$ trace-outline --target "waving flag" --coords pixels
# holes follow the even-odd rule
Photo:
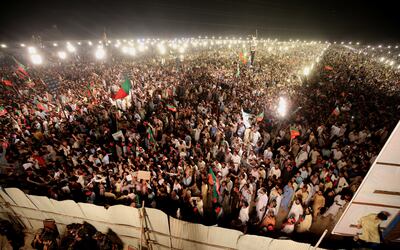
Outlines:
[[[13,86],[12,82],[9,80],[4,80],[3,78],[2,83],[6,86]]]
[[[259,122],[263,120],[264,118],[264,112],[262,112],[256,116],[256,120]]]
[[[118,92],[117,92],[113,98],[114,99],[122,99],[129,95],[129,94],[131,87],[130,79],[126,78]]]
[[[209,169],[208,177],[208,181],[209,185],[211,185],[213,189],[212,193],[213,195],[213,201],[216,202],[218,200],[220,184],[219,185],[219,181],[216,177],[211,167]]]
[[[29,75],[26,70],[26,67],[21,63],[14,57],[12,57],[14,61],[17,65],[17,68],[15,72],[20,79],[26,79],[24,78],[29,77]]]
[[[243,64],[247,64],[247,59],[246,52],[240,52],[239,54],[239,58],[240,60]]]
[[[300,136],[300,133],[298,129],[294,127],[290,127],[290,133],[291,139],[294,139],[298,136]]]
[[[174,106],[169,104],[165,105],[167,106],[167,109],[173,112],[176,112],[177,110],[178,109]]]
[[[2,116],[6,114],[7,114],[7,110],[2,106],[0,106],[0,116]]]

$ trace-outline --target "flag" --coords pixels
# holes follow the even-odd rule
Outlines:
[[[12,82],[9,80],[2,80],[2,83],[6,86],[13,86]]]
[[[176,112],[177,110],[178,109],[174,106],[169,104],[165,105],[167,106],[167,109],[173,112]]]
[[[212,185],[213,190],[212,192],[213,196],[213,200],[215,203],[218,199],[219,193],[219,188],[220,186],[219,181],[216,177],[211,167],[209,169],[208,177],[208,181],[209,185]]]
[[[26,70],[26,67],[21,63],[14,57],[12,57],[14,61],[17,65],[17,68],[15,72],[21,80],[22,79],[26,79],[24,78],[29,77],[29,75]]]
[[[117,92],[113,98],[114,99],[122,99],[129,95],[129,92],[131,88],[130,80],[127,77],[123,83],[122,83],[121,87],[118,92]]]
[[[91,83],[88,83],[86,87],[87,89],[87,95],[88,97],[93,96],[93,82],[89,82]]]
[[[339,116],[340,112],[340,111],[339,107],[336,107],[332,112],[332,114],[330,115]]]
[[[240,60],[243,64],[247,64],[246,52],[242,53],[244,52],[240,52],[239,54],[239,58]]]
[[[7,114],[7,110],[2,106],[0,106],[0,116],[2,116],[6,114]]]
[[[37,108],[40,110],[47,112],[48,110],[47,105],[40,102],[37,103]]]
[[[156,144],[156,140],[154,138],[153,131],[151,127],[149,126],[147,129],[147,135],[149,142],[154,144],[154,145]]]
[[[256,116],[256,120],[259,122],[263,120],[264,118],[264,112],[262,112]]]
[[[300,133],[298,129],[294,127],[290,127],[290,133],[291,139],[293,139],[297,137],[298,136],[300,136]]]
[[[328,71],[332,71],[333,69],[334,68],[328,65],[327,65],[323,68]]]

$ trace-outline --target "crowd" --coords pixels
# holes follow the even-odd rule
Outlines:
[[[333,221],[348,203],[400,117],[399,73],[383,66],[372,59],[342,47],[332,45],[324,52],[324,46],[316,44],[283,49],[264,47],[257,50],[254,66],[238,60],[236,52],[226,49],[196,52],[182,60],[163,60],[145,57],[134,61],[116,57],[104,63],[74,62],[68,65],[56,63],[37,68],[30,73],[32,78],[28,83],[12,73],[14,68],[11,62],[3,63],[0,76],[12,80],[13,86],[1,86],[0,105],[7,111],[1,117],[1,175],[0,182],[3,187],[17,187],[30,194],[44,195],[57,200],[71,199],[105,206],[120,204],[136,207],[144,206],[157,208],[172,216],[186,221],[227,227],[269,235],[277,233],[287,234],[308,232],[315,221],[323,217],[330,217]],[[130,79],[131,89],[127,97],[116,100],[112,98],[126,75]],[[58,95],[51,95],[43,79],[50,76],[60,80]],[[281,117],[276,111],[281,96],[288,100],[286,117]],[[299,76],[306,62],[316,62],[309,77]],[[139,178],[138,171],[150,171],[150,179]],[[251,113],[249,121],[243,118]]]

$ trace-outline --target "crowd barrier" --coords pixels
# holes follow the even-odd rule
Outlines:
[[[246,235],[239,231],[212,226],[206,226],[183,221],[170,217],[160,210],[150,208],[140,209],[122,205],[111,206],[107,209],[101,206],[85,203],[77,203],[71,200],[59,201],[40,196],[28,195],[16,188],[7,188],[0,191],[0,215],[3,219],[7,219],[9,214],[20,219],[27,231],[34,232],[43,227],[42,220],[47,219],[54,219],[61,234],[64,232],[66,225],[86,221],[94,226],[100,231],[105,233],[110,228],[119,235],[125,244],[125,250],[130,246],[134,248],[139,248],[140,242],[151,245],[151,249],[194,249],[207,250],[230,249],[256,250],[260,249],[287,250],[291,249],[302,250],[312,249],[312,245],[288,240],[282,240],[253,235]],[[145,234],[141,234],[143,227]]]

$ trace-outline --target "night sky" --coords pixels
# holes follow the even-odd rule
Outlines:
[[[346,1],[326,0],[281,1],[277,0],[219,0],[209,1],[145,0],[139,1],[71,0],[67,1],[55,0],[50,1],[32,0],[3,0],[0,17],[0,42],[28,40],[33,34],[39,34],[45,40],[90,39],[100,38],[104,29],[111,38],[138,37],[173,37],[206,35],[243,36],[254,34],[256,29],[261,37],[268,38],[294,39],[351,40],[357,40],[363,42],[395,42],[400,40],[400,17],[399,10],[395,6],[395,1],[388,2],[382,1],[362,1],[350,0]]]

